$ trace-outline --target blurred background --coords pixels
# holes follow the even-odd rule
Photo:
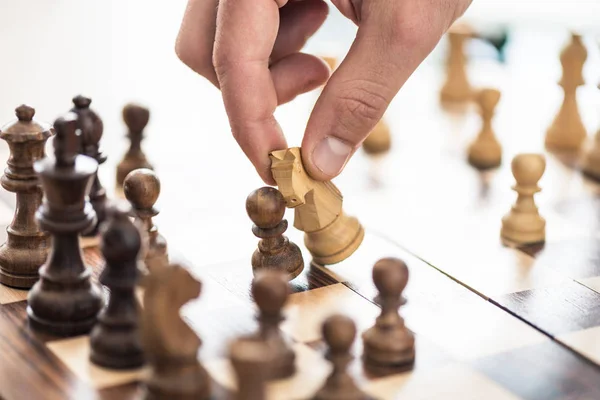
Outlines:
[[[183,247],[197,245],[199,240],[220,234],[231,235],[248,243],[248,247],[241,246],[240,256],[245,257],[256,244],[244,208],[245,196],[263,184],[231,136],[227,119],[218,91],[182,64],[175,55],[174,44],[186,1],[113,0],[97,1],[65,0],[14,0],[0,2],[0,46],[2,58],[0,65],[0,124],[13,120],[15,106],[25,102],[37,109],[36,118],[50,122],[71,107],[71,98],[78,94],[92,97],[92,106],[104,120],[103,149],[110,159],[101,169],[102,182],[111,192],[114,186],[114,168],[128,147],[120,111],[127,102],[134,101],[149,107],[151,116],[143,146],[163,183],[163,192],[159,201],[163,212],[157,221],[166,237],[178,237]],[[474,85],[497,87],[503,92],[503,99],[498,109],[497,128],[501,135],[518,137],[523,149],[538,149],[540,136],[554,116],[563,94],[556,84],[561,75],[559,54],[573,30],[581,33],[589,52],[584,72],[587,84],[579,92],[582,116],[591,133],[599,125],[600,97],[595,86],[600,79],[600,58],[596,39],[600,33],[600,0],[475,0],[463,19],[501,48],[500,52],[487,40],[472,41],[468,46],[469,76]],[[464,139],[472,137],[479,123],[476,115],[468,115],[459,121],[441,113],[437,100],[443,79],[446,42],[442,41],[409,81],[390,107],[386,116],[394,136],[394,149],[401,149],[403,144],[459,125],[461,132],[470,132]],[[355,27],[330,6],[330,18],[306,47],[307,52],[342,59],[355,34]],[[277,110],[277,115],[291,146],[299,145],[312,106],[318,95],[318,90],[302,96]],[[365,189],[379,190],[368,175],[365,155],[359,152],[336,182],[350,202],[358,202]],[[216,248],[203,250],[203,262],[217,261],[221,255]],[[429,156],[433,157],[443,147],[431,140]],[[0,162],[5,163],[8,146],[0,142]],[[193,235],[181,230],[182,221],[194,228]]]

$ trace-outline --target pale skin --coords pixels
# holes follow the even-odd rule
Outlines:
[[[326,84],[310,116],[301,147],[305,168],[315,180],[329,180],[340,174],[349,160],[384,113],[392,100],[413,72],[434,48],[452,23],[466,11],[472,0],[330,0],[341,12],[358,26],[358,33],[348,54],[332,76],[327,64],[318,57],[300,52],[302,47],[324,22],[328,13],[328,5],[322,0],[189,0],[176,43],[177,56],[190,68],[220,88],[234,137],[261,177],[267,184],[275,184],[270,169],[269,152],[289,147],[281,128],[273,115],[277,106],[289,102],[297,96]]]

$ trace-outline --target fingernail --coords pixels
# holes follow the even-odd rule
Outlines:
[[[346,143],[334,137],[324,137],[317,145],[313,151],[313,162],[318,169],[325,174],[331,176],[335,176],[339,174],[348,160],[353,148]]]

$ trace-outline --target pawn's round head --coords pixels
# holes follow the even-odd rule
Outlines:
[[[89,108],[89,107],[91,103],[91,99],[87,97],[80,95],[78,95],[72,99],[72,101],[74,105],[77,109],[80,109]]]
[[[280,271],[268,270],[257,272],[252,284],[251,292],[255,302],[261,313],[267,315],[279,315],[290,294],[290,290],[287,279],[286,274]]]
[[[149,121],[150,113],[148,109],[142,106],[136,104],[130,103],[125,106],[122,111],[123,119],[129,130],[135,132],[140,132],[145,128]]]
[[[383,258],[376,262],[372,271],[373,282],[380,294],[387,296],[401,296],[408,282],[409,276],[409,271],[407,265],[402,260],[395,258]]]
[[[31,122],[35,114],[35,109],[27,105],[23,104],[16,108],[15,113],[19,121],[26,122]]]
[[[344,353],[349,351],[355,339],[357,331],[356,326],[353,320],[345,315],[336,314],[327,318],[322,325],[322,331],[323,337],[329,348],[333,353]]]
[[[123,188],[126,199],[131,203],[134,208],[139,209],[151,209],[156,202],[160,193],[160,182],[156,174],[151,169],[141,168],[130,172],[126,177],[123,184]]]
[[[270,187],[263,187],[254,191],[247,197],[246,204],[246,210],[253,223],[260,228],[267,229],[273,228],[281,222],[285,213],[285,200],[282,194],[277,189]]]
[[[540,154],[519,154],[513,158],[511,166],[513,175],[517,183],[524,186],[536,186],[545,171],[546,163],[544,156]]]

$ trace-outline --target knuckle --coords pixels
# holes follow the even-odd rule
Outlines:
[[[199,74],[203,76],[208,77],[213,71],[211,56],[207,50],[195,45],[185,38],[186,37],[179,36],[176,41],[175,46],[175,52],[180,61]]]
[[[351,87],[340,94],[339,99],[341,122],[350,130],[363,130],[368,127],[374,126],[381,117],[388,105],[388,98],[381,92],[386,93],[382,89],[382,85],[370,81],[362,80],[354,83]]]

